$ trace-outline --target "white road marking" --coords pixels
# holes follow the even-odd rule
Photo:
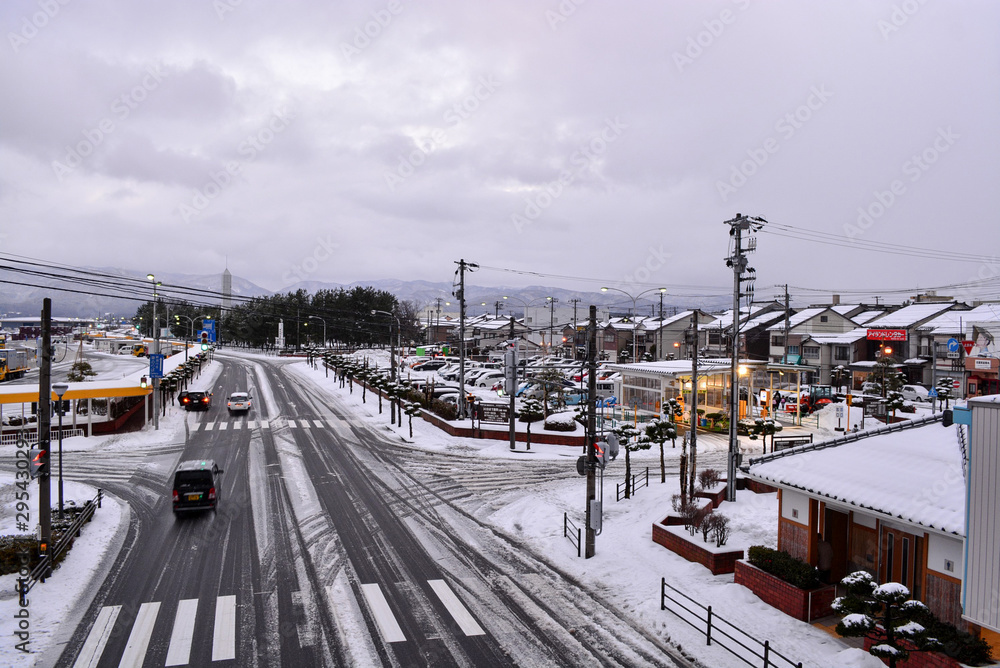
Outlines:
[[[405,641],[406,639],[393,614],[378,584],[371,583],[361,585],[362,592],[379,629],[384,641],[389,643]]]
[[[218,423],[219,425],[219,430],[222,431],[226,430],[228,426],[228,423],[224,422]]]
[[[316,418],[313,422],[316,428],[321,428],[321,429],[326,427],[326,426],[321,420],[317,419]]]
[[[190,652],[192,643],[198,604],[198,599],[187,599],[179,601],[172,631],[165,666],[171,666],[188,665],[190,658]]]
[[[75,662],[73,668],[93,668],[97,666],[113,628],[122,606],[121,605],[102,607],[82,649]]]
[[[205,426],[205,431],[212,431],[215,425],[215,423],[206,423]]]
[[[457,596],[444,580],[429,580],[428,582],[466,636],[486,635],[485,633]]]
[[[247,423],[247,428],[250,429],[256,429],[257,427],[257,422],[254,420],[249,420]]]
[[[212,661],[235,659],[235,624],[236,620],[235,595],[217,597],[213,642]]]
[[[268,421],[264,420],[262,420],[261,423],[261,428],[263,429],[267,429],[269,428],[269,424]]]
[[[297,428],[297,424],[294,420],[288,419],[287,422],[288,427],[293,428]]]
[[[140,668],[143,664],[161,602],[148,602],[141,605],[118,668]]]
[[[240,430],[242,427],[242,423],[236,420],[233,424],[233,429],[236,430]]]

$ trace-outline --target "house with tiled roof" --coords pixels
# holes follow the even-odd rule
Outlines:
[[[995,558],[1000,545],[1000,514],[995,513],[995,490],[1000,461],[995,455],[996,438],[1000,431],[1000,401],[989,414],[982,414],[984,426],[943,428],[939,414],[914,423],[887,426],[874,433],[854,434],[751,459],[743,470],[752,481],[778,489],[778,549],[818,566],[821,540],[833,554],[829,578],[832,583],[855,571],[867,571],[879,582],[902,582],[941,619],[962,628],[968,627],[994,644],[1000,640],[1000,614],[978,604],[1000,580],[1000,562]],[[966,553],[967,515],[981,526],[972,525],[977,553]],[[963,583],[968,573],[975,573],[980,580]]]

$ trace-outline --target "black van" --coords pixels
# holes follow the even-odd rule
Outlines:
[[[218,503],[221,484],[219,477],[223,472],[212,460],[191,460],[180,463],[174,476],[172,492],[173,513],[192,510],[216,510]]]

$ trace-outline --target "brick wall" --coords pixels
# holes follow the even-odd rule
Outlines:
[[[775,576],[761,570],[745,561],[738,561],[735,566],[735,583],[745,586],[766,603],[801,621],[808,621],[832,614],[832,603],[835,597],[835,587],[831,585],[810,591],[799,589]]]
[[[701,547],[702,539],[700,533],[693,536],[679,536],[668,530],[662,525],[653,523],[652,528],[652,538],[654,542],[674,552],[690,561],[701,564],[707,568],[715,575],[724,574],[733,572],[739,560],[744,557],[743,549],[720,553],[713,553]]]
[[[725,487],[713,492],[703,491],[695,492],[695,497],[711,500],[712,508],[718,508],[721,503],[726,500],[727,491]]]
[[[779,516],[778,537],[778,549],[786,552],[792,556],[808,562],[809,533],[807,527],[788,520]]]
[[[745,481],[745,489],[746,489],[758,494],[773,493],[777,492],[777,488],[760,482],[753,479],[747,478]]]
[[[933,571],[928,570],[926,574],[926,588],[923,598],[928,607],[938,618],[959,628],[964,628],[965,624],[961,616],[961,584],[953,578],[939,575]]]
[[[505,431],[489,429],[474,429],[466,427],[457,427],[453,425],[427,410],[421,410],[421,417],[427,422],[453,436],[494,440],[509,441],[509,431]],[[564,445],[581,448],[585,445],[585,438],[581,436],[574,436],[541,432],[531,431],[531,443],[538,444]],[[527,433],[515,432],[515,438],[516,442],[526,442]],[[538,428],[541,429],[542,422],[538,422]]]
[[[962,664],[944,654],[936,652],[911,652],[908,659],[905,663],[899,662],[907,668],[961,668]],[[864,650],[867,652],[874,643],[872,639],[864,637]],[[889,665],[889,659],[882,659],[883,663]],[[907,644],[904,640],[904,646]]]

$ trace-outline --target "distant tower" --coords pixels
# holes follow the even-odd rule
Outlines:
[[[232,296],[232,276],[227,267],[222,274],[222,310],[228,310],[231,308]]]

